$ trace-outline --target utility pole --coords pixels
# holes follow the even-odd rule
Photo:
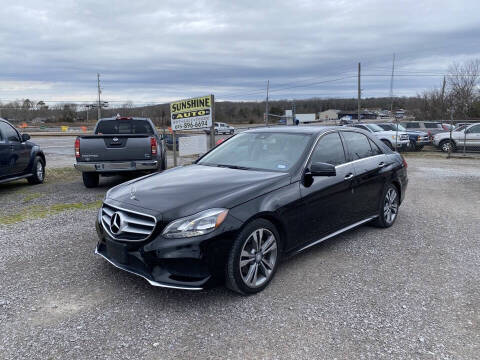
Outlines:
[[[441,94],[442,101],[441,114],[441,118],[444,119],[444,108],[445,110],[444,101],[445,92],[446,82],[446,78],[444,75],[443,80]]]
[[[359,61],[358,66],[358,101],[357,118],[358,122],[360,122],[361,102],[361,64]]]
[[[391,78],[390,88],[391,108],[390,106],[391,115],[394,116],[394,117],[396,124],[395,147],[396,151],[398,147],[398,126],[399,126],[398,122],[398,118],[394,115],[393,110],[394,96],[393,91],[394,75],[395,57],[395,53],[393,53],[392,69]]]
[[[98,95],[98,100],[97,111],[98,121],[101,117],[101,101],[100,96],[101,92],[100,85],[100,75],[101,74],[97,73],[97,77]]]
[[[269,80],[267,80],[267,84],[266,101],[265,119],[265,126],[268,126],[269,114]]]
[[[395,57],[395,52],[393,55],[392,70],[391,77],[390,90],[391,106],[390,111],[391,109],[391,114],[393,117],[393,104],[394,100],[393,89],[394,75]]]

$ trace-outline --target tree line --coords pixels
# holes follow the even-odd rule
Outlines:
[[[414,96],[408,97],[394,97],[393,102],[393,109],[404,109],[418,120],[445,120],[453,116],[454,119],[480,119],[480,94],[479,90],[480,70],[480,60],[472,60],[462,63],[454,63],[449,67],[448,72],[443,81],[437,88],[426,90]],[[48,105],[43,101],[33,102],[30,98],[6,103],[0,103],[0,117],[12,119],[18,122],[28,122],[38,118],[46,122],[65,123],[79,122],[83,123],[87,121],[87,110],[84,104],[68,103]],[[265,101],[222,101],[215,103],[215,121],[230,123],[260,123],[264,122]],[[169,104],[164,104],[145,106],[135,106],[131,101],[102,110],[102,117],[110,117],[118,115],[129,116],[150,117],[158,126],[168,126],[170,122],[170,115]],[[302,100],[295,100],[296,113],[316,113],[330,109],[335,109],[345,111],[357,111],[357,98],[311,98]],[[389,97],[363,98],[361,104],[363,109],[390,109],[392,99]],[[283,115],[285,110],[292,109],[293,100],[277,100],[269,102],[270,114]],[[88,113],[88,120],[96,121],[97,113],[96,109],[89,108]]]

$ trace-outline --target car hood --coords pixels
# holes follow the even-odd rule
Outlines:
[[[388,130],[384,131],[380,131],[373,133],[381,136],[395,136],[397,132],[392,130]],[[398,135],[405,135],[406,133],[402,131],[398,131]]]
[[[290,183],[290,175],[286,173],[244,170],[198,165],[190,165],[172,169],[159,173],[147,176],[124,183],[113,188],[107,193],[107,198],[120,202],[151,210],[158,217],[166,221],[194,214],[200,211],[211,208],[232,208],[240,204]]]
[[[407,130],[407,133],[410,134],[421,136],[428,136],[428,133],[421,131],[411,130]]]

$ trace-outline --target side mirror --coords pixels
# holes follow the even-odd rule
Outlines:
[[[314,163],[312,163],[310,167],[310,174],[313,176],[326,176],[330,177],[332,176],[336,176],[336,170],[334,165],[326,163],[318,162]]]
[[[27,141],[31,139],[29,138],[31,138],[29,134],[23,134],[21,135],[22,141],[22,142],[26,142]]]

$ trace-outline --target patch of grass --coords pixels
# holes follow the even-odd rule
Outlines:
[[[23,202],[26,203],[38,198],[42,197],[43,195],[40,193],[35,192],[33,193],[28,194],[23,198]]]
[[[80,174],[79,172],[72,167],[54,168],[50,168],[46,167],[46,173],[45,182],[48,183],[67,181],[73,180],[79,178]]]
[[[22,212],[8,215],[0,216],[0,224],[6,225],[21,222],[28,220],[39,219],[43,218],[70,210],[82,210],[99,208],[103,202],[100,200],[97,201],[88,203],[75,203],[55,204],[47,206],[33,205],[29,207],[23,209]]]

